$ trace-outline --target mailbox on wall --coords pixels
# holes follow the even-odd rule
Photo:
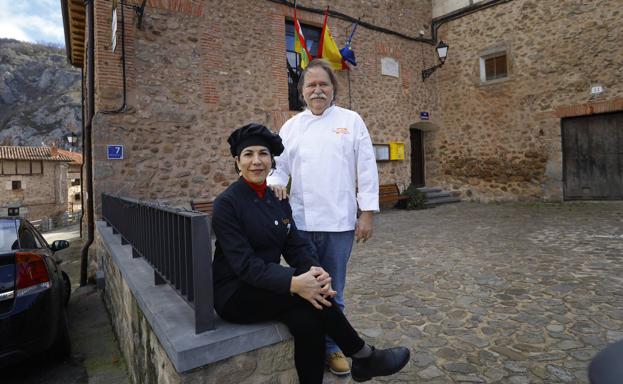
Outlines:
[[[389,143],[390,160],[404,160],[404,143],[402,142],[389,142],[388,145]]]

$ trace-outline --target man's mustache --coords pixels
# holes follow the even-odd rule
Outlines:
[[[311,99],[323,99],[323,100],[327,98],[327,96],[323,94],[316,94],[312,95]]]

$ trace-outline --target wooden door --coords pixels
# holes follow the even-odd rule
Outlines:
[[[417,187],[421,187],[425,186],[424,161],[423,132],[418,129],[410,129],[411,153],[411,183]]]
[[[563,165],[563,192],[565,200],[618,200],[623,199],[623,112],[562,119]]]

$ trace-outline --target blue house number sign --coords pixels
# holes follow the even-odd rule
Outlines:
[[[107,158],[110,160],[123,159],[123,145],[107,145]]]

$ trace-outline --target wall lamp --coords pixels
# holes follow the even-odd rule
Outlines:
[[[71,146],[73,147],[77,143],[78,137],[74,132],[72,132],[65,135],[65,138],[70,145]]]
[[[438,68],[442,67],[445,61],[449,47],[447,44],[441,41],[436,45],[436,50],[440,63],[427,69],[422,70],[422,79],[423,81],[427,78],[431,76]]]

